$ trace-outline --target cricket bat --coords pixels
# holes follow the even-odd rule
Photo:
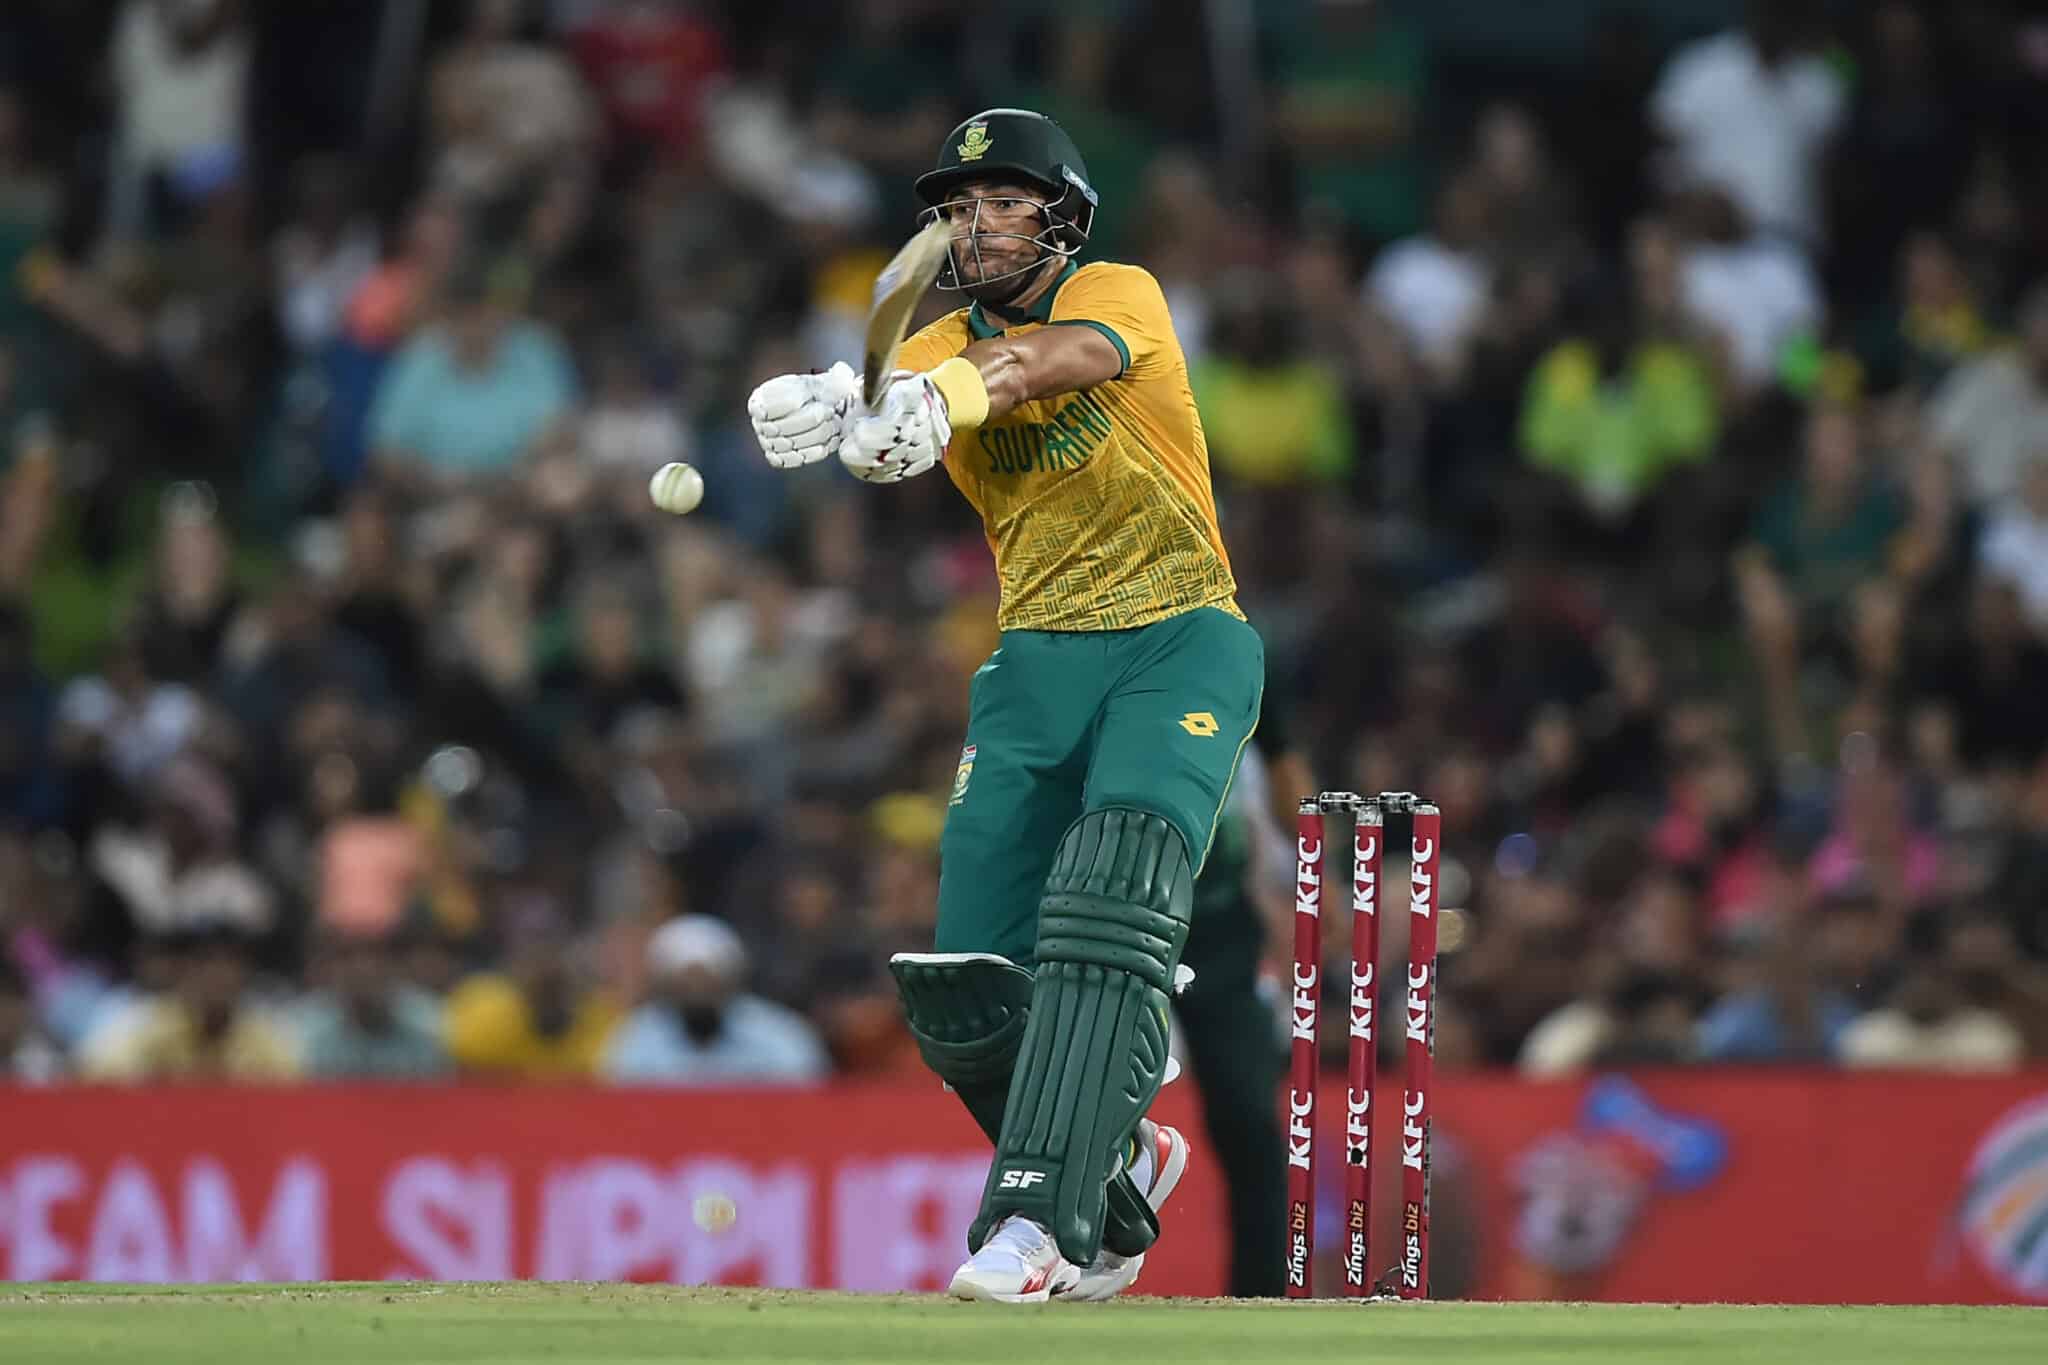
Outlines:
[[[862,394],[865,405],[872,411],[889,379],[909,321],[923,295],[935,281],[947,259],[952,227],[941,218],[924,227],[897,252],[875,281],[865,332]]]

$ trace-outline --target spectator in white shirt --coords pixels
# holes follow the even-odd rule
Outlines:
[[[1394,323],[1412,351],[1440,375],[1451,369],[1484,310],[1491,274],[1480,249],[1487,235],[1488,200],[1485,187],[1470,173],[1454,180],[1440,193],[1431,230],[1392,243],[1380,254],[1365,283],[1366,302]]]
[[[317,355],[340,330],[349,301],[379,265],[379,244],[376,229],[367,217],[355,211],[348,171],[332,158],[314,157],[292,169],[293,217],[273,242],[273,285],[280,327],[292,347],[303,356]]]
[[[1824,315],[1819,286],[1803,252],[1789,242],[1752,232],[1740,205],[1726,189],[1709,186],[1684,196],[1680,217],[1691,238],[1682,255],[1679,280],[1683,311],[1693,322],[1719,339],[1732,378],[1742,392],[1752,394],[1769,384],[1776,373],[1781,352],[1787,342],[1818,327]]]
[[[144,820],[135,825],[103,821],[86,845],[86,864],[102,890],[88,919],[118,944],[129,934],[172,935],[197,924],[224,925],[254,939],[270,931],[276,923],[276,897],[269,884],[242,859],[236,848],[239,826],[235,791],[223,772],[203,759],[184,753],[160,767],[143,793]]]
[[[1752,0],[1745,26],[1683,46],[1671,59],[1649,101],[1654,130],[1672,144],[1672,174],[1677,185],[1726,184],[1747,217],[1760,230],[1810,244],[1819,239],[1821,224],[1817,195],[1821,157],[1845,115],[1845,92],[1836,72],[1810,49],[1814,7],[1808,0]]]
[[[646,950],[651,997],[623,1022],[608,1045],[601,1072],[609,1079],[621,1083],[691,1085],[794,1084],[822,1080],[830,1067],[827,1053],[809,1024],[794,1012],[745,991],[749,961],[739,937],[724,921],[705,915],[684,915],[667,923],[652,936]]]
[[[199,695],[186,687],[154,677],[138,634],[132,631],[113,641],[103,673],[77,677],[63,687],[57,701],[58,749],[67,762],[81,766],[102,766],[121,782],[139,788],[199,734],[206,714]]]
[[[429,123],[435,146],[434,171],[438,184],[462,194],[489,194],[509,188],[522,175],[569,163],[587,155],[601,128],[597,111],[573,62],[558,48],[521,39],[525,8],[520,0],[470,0],[466,24],[452,47],[435,63],[428,80]]]
[[[2035,632],[2048,636],[2048,447],[2044,447],[2024,470],[2018,501],[2002,503],[1993,511],[1984,531],[1979,554],[1982,571],[1988,577],[2010,583],[2017,592]]]
[[[1857,1018],[1841,1035],[1839,1054],[1844,1065],[1863,1068],[1903,1068],[1955,1071],[2003,1071],[2017,1069],[2025,1059],[2025,1039],[2009,1018],[1966,1000],[1947,954],[1947,925],[1930,914],[1908,926],[1906,963],[1885,1006]]]
[[[150,177],[174,173],[200,159],[240,151],[245,143],[245,107],[252,43],[241,0],[127,0],[117,19],[110,51],[110,73],[117,104],[114,164],[107,209],[115,236],[132,236],[147,224]]]
[[[1933,433],[1940,444],[1958,456],[1971,497],[1989,504],[2016,494],[2024,467],[2048,450],[2048,284],[2030,291],[2018,316],[2019,348],[1984,356],[1953,372],[1934,396],[1930,408]]]

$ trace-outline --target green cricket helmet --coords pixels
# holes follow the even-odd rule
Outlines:
[[[1049,198],[1043,210],[1045,228],[1032,239],[1048,252],[1070,258],[1087,242],[1098,200],[1077,146],[1063,128],[1048,116],[1024,109],[994,108],[976,114],[953,129],[940,148],[937,166],[917,179],[914,190],[928,206],[919,219],[930,222],[961,185],[974,180],[1014,178],[1041,188]],[[961,288],[949,261],[939,280],[940,288]]]

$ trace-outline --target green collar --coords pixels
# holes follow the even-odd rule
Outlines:
[[[1002,334],[1006,326],[1033,322],[1042,324],[1050,322],[1050,314],[1054,300],[1061,286],[1077,272],[1078,268],[1070,258],[1047,290],[1018,316],[1006,319],[1003,326],[994,325],[981,302],[976,301],[969,310],[968,323],[971,334],[976,340],[988,339]],[[1004,310],[996,309],[997,314],[1002,317]]]

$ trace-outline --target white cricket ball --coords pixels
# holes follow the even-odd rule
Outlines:
[[[704,493],[704,482],[700,472],[687,463],[673,462],[665,465],[652,476],[649,488],[651,498],[655,505],[668,512],[680,515],[692,511],[701,503]]]
[[[701,1230],[712,1233],[721,1233],[731,1227],[737,1218],[737,1210],[733,1199],[721,1194],[707,1194],[696,1197],[693,1206],[693,1217],[696,1224]]]

